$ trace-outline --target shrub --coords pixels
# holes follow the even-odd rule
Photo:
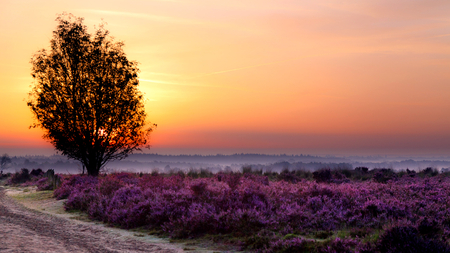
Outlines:
[[[416,171],[407,169],[406,172],[409,177],[415,177],[416,175]]]
[[[319,247],[318,252],[321,253],[333,253],[337,252],[342,253],[350,253],[354,252],[354,248],[358,246],[359,244],[358,240],[352,239],[347,239],[335,238],[322,247]]]
[[[272,241],[276,240],[275,234],[273,232],[266,230],[261,230],[261,231],[253,235],[248,237],[245,241],[245,245],[247,249],[257,249],[272,248],[276,247],[280,248],[282,242],[275,243]]]
[[[74,189],[81,188],[86,187],[84,186],[95,184],[98,182],[98,178],[90,176],[85,176],[73,175],[66,178],[64,178],[62,183],[54,192],[54,196],[58,199],[65,199],[69,197]]]
[[[228,174],[224,174],[223,177],[222,176],[224,182],[228,185],[231,190],[236,190],[240,183],[241,178],[241,174],[239,173],[232,173]]]
[[[36,182],[37,189],[38,191],[53,190],[53,187],[52,182],[51,184],[47,178],[42,178],[40,179]]]
[[[196,181],[190,185],[190,188],[196,196],[202,195],[206,188],[207,184],[206,182],[202,181]]]
[[[0,174],[0,179],[8,178],[11,177],[11,173],[7,172],[9,173],[4,174]]]
[[[30,173],[28,173],[32,176],[36,176],[35,177],[43,175],[45,173],[41,170],[43,169],[37,168],[39,169],[32,169]]]
[[[280,252],[284,253],[295,252],[311,252],[313,248],[311,244],[312,244],[312,240],[306,240],[301,238],[295,237],[297,238],[293,238],[284,240],[276,240],[270,243],[270,249],[266,252]]]
[[[330,182],[330,181],[332,177],[331,170],[329,169],[323,169],[313,172],[313,177],[316,181],[317,183],[326,182]]]
[[[377,250],[381,252],[392,253],[396,252],[397,253],[409,252],[424,253],[432,252],[437,253],[445,253],[450,252],[450,248],[445,242],[434,240],[429,239],[425,239],[420,236],[419,231],[415,227],[409,226],[395,226],[387,230],[381,237],[377,247]]]
[[[110,200],[108,205],[106,209],[106,215],[107,221],[111,223],[120,225],[121,227],[130,228],[146,225],[146,217],[150,210],[150,205],[145,201],[145,197],[140,187],[132,185],[128,185],[119,189],[115,192],[113,196]]]
[[[187,175],[188,177],[195,178],[208,178],[213,176],[213,173],[205,169],[196,170],[191,168],[188,172]],[[184,177],[184,172],[183,175]]]
[[[372,172],[374,173],[373,178],[374,181],[380,183],[386,183],[390,180],[395,181],[397,180],[397,176],[395,172],[391,169],[387,169],[383,168],[381,169],[374,169]]]
[[[278,179],[281,180],[292,183],[296,183],[301,181],[301,178],[296,175],[295,171],[291,171],[291,172],[287,169],[285,169],[279,174]]]
[[[20,172],[15,172],[9,180],[9,184],[20,184],[25,182],[31,179],[30,178],[29,170],[25,168],[22,168]]]
[[[367,173],[369,169],[366,167],[356,167],[354,170],[361,173]]]
[[[111,176],[109,177],[101,178],[100,181],[99,186],[99,190],[100,194],[104,195],[108,197],[112,197],[116,191],[123,187],[126,184],[118,178],[120,178],[121,177]],[[127,177],[125,181],[129,181]]]
[[[313,174],[309,171],[304,170],[302,169],[298,169],[300,170],[295,170],[295,175],[299,178],[303,179],[310,180],[313,178]]]
[[[93,203],[97,201],[99,197],[99,193],[97,188],[95,184],[84,184],[83,187],[75,188],[73,190],[64,205],[66,210],[76,210],[87,211],[92,203]]]
[[[434,168],[430,167],[428,167],[424,170],[419,172],[420,175],[422,176],[426,176],[433,177],[439,174],[438,170]]]
[[[432,238],[436,238],[442,230],[442,229],[437,221],[433,219],[430,221],[427,217],[420,222],[418,226],[418,230],[420,234],[426,237]]]
[[[252,167],[250,166],[244,166],[242,169],[242,173],[245,174],[251,174],[252,172]]]
[[[327,184],[304,180],[294,183],[283,181],[268,181],[268,177],[252,173],[220,173],[214,177],[206,178],[194,178],[177,174],[142,175],[117,173],[98,178],[83,176],[72,176],[64,177],[61,186],[54,191],[57,198],[68,197],[66,208],[83,210],[92,218],[127,228],[143,226],[160,231],[177,238],[199,237],[205,234],[236,237],[249,249],[266,252],[317,252],[319,248],[323,252],[384,252],[391,248],[400,252],[406,241],[407,249],[415,247],[424,251],[446,252],[448,245],[443,241],[450,237],[450,213],[449,209],[450,197],[450,178],[441,177],[413,178],[407,177],[381,184],[374,181],[355,181],[344,184]],[[311,236],[326,240],[321,242],[304,239]],[[398,225],[386,228],[386,224],[394,223]],[[320,234],[314,231],[325,231]]]

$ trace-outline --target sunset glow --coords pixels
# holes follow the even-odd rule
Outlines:
[[[139,88],[145,95],[148,121],[159,125],[150,137],[151,149],[145,152],[204,154],[251,152],[256,153],[293,153],[350,155],[355,154],[414,154],[441,155],[450,153],[450,2],[436,0],[422,1],[288,1],[236,1],[176,0],[122,1],[23,1],[0,1],[0,152],[12,154],[53,154],[52,146],[42,139],[43,130],[29,128],[33,121],[32,115],[25,101],[33,83],[30,60],[35,52],[49,46],[58,13],[66,12],[85,18],[85,24],[92,30],[104,20],[106,27],[116,39],[125,43],[124,51],[129,59],[140,63]]]

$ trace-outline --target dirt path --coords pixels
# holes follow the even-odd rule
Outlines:
[[[5,194],[5,189],[0,186],[0,252],[98,252],[156,252],[162,253],[183,252],[183,249],[174,245],[164,244],[155,244],[128,237],[125,237],[99,226],[84,224],[67,219],[50,215],[36,211],[28,209],[17,203]]]

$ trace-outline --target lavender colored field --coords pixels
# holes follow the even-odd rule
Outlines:
[[[244,249],[262,252],[450,252],[449,242],[450,234],[450,177],[430,170],[418,174],[411,172],[395,173],[389,170],[336,172],[324,170],[312,174],[286,171],[280,174],[256,172],[247,169],[246,173],[213,174],[209,173],[174,174],[170,175],[120,173],[107,175],[97,178],[77,175],[63,176],[63,183],[54,193],[57,198],[67,198],[65,205],[66,210],[82,210],[92,218],[125,228],[142,227],[153,233],[178,238],[205,238],[223,243],[238,244]]]

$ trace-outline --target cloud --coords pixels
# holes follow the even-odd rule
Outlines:
[[[207,76],[219,74],[225,73],[242,70],[247,69],[254,68],[262,66],[270,65],[282,62],[285,62],[283,61],[278,61],[280,62],[275,62],[260,64],[249,66],[244,67],[236,68],[225,70],[212,72],[203,74],[194,77],[192,78],[197,78]]]
[[[149,14],[130,12],[113,11],[107,10],[85,9],[79,9],[78,11],[91,13],[118,16],[136,18],[154,20],[154,21],[170,23],[193,24],[204,24],[204,22],[196,21],[189,19],[176,18],[174,17]]]
[[[433,36],[433,38],[445,37],[450,36],[450,32],[449,34],[440,34],[442,35]]]
[[[154,83],[159,84],[164,84],[181,86],[185,86],[200,87],[205,87],[222,88],[233,88],[235,87],[227,86],[220,86],[210,85],[206,85],[195,83],[196,84],[188,83],[179,83],[163,81],[159,80],[143,79],[138,79],[139,81],[146,82]]]
[[[146,82],[161,84],[179,85],[186,85],[184,84],[177,83],[162,81],[158,80],[142,79],[138,79],[139,81]]]
[[[146,74],[153,75],[161,76],[174,77],[181,77],[181,75],[177,74],[166,73],[156,72],[146,72]]]

